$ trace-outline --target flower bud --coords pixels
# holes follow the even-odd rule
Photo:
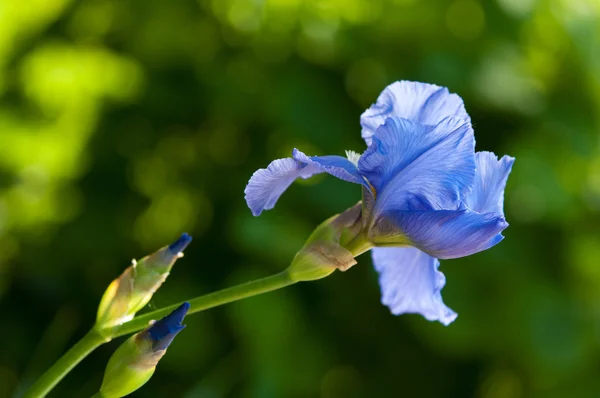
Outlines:
[[[122,274],[109,285],[101,300],[98,311],[96,324],[101,327],[110,327],[119,325],[132,319],[136,313],[140,310],[149,302],[153,295],[166,279],[175,261],[183,256],[183,251],[193,239],[185,232],[179,239],[172,244],[162,248],[150,255],[145,257],[138,261],[133,260],[132,265],[125,270]]]
[[[359,203],[346,211],[330,218],[317,227],[308,239],[303,248],[297,253],[288,270],[291,279],[298,281],[309,281],[324,278],[338,269],[343,272],[356,263],[354,255],[341,244],[351,240],[358,234],[361,228],[361,204]]]
[[[152,376],[158,362],[166,352],[167,348],[179,332],[185,328],[181,323],[190,307],[189,303],[185,302],[170,314],[143,331],[136,334],[125,341],[112,355],[107,365],[100,391],[97,395],[108,398],[117,398],[125,396],[135,391],[145,384]]]

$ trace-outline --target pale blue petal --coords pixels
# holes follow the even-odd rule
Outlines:
[[[359,184],[368,185],[360,173],[356,165],[346,158],[341,156],[313,156],[309,157],[297,149],[293,149],[293,156],[294,159],[302,163],[313,166],[338,178],[346,181]]]
[[[294,149],[292,158],[279,159],[274,161],[265,169],[258,169],[250,179],[245,190],[246,201],[254,216],[259,216],[263,210],[271,209],[285,190],[298,178],[306,179],[316,174],[325,172],[343,180],[359,184],[368,185],[364,179],[359,173],[357,167],[347,159],[339,156],[308,157],[299,150]]]
[[[504,218],[493,213],[480,214],[469,210],[440,210],[438,211],[393,211],[383,215],[375,223],[375,235],[378,221],[384,221],[385,226],[389,233],[389,225],[393,224],[397,229],[396,234],[404,236],[410,241],[411,245],[438,259],[443,259],[463,257],[488,249],[501,241],[504,237],[499,233],[509,226]]]
[[[436,125],[446,117],[455,117],[464,121],[470,123],[470,118],[466,111],[462,100],[458,95],[449,93],[447,88],[431,84],[408,81],[398,81],[385,88],[374,104],[361,115],[362,135],[368,145],[371,145],[371,138],[379,126],[383,124],[388,117],[399,117],[423,124],[430,125]]]
[[[358,165],[361,174],[366,177],[376,191],[375,216],[390,210],[401,210],[458,209],[462,199],[471,189],[475,173],[474,144],[473,130],[469,124],[454,118],[446,118],[436,126],[424,125],[400,118],[388,118],[384,125],[379,127],[372,143],[359,160]]]
[[[490,152],[477,152],[475,156],[476,160],[476,173],[472,190],[467,196],[464,203],[472,210],[481,213],[488,213],[492,212],[500,215],[504,215],[503,207],[505,186],[513,164],[515,159],[509,156],[505,156],[498,160],[497,156]]]
[[[266,169],[259,169],[253,174],[248,183],[245,190],[245,199],[254,216],[260,215],[263,210],[272,209],[280,196],[297,178],[307,179],[313,175],[324,172],[323,170],[313,165],[309,165],[297,161],[291,158],[273,160]]]
[[[456,319],[457,314],[443,303],[440,290],[444,287],[446,281],[445,276],[438,270],[439,264],[438,260],[415,248],[373,248],[372,253],[374,266],[379,274],[379,279],[382,295],[382,303],[390,308],[391,312],[395,315],[407,313],[418,313],[430,321],[439,321],[446,326]]]

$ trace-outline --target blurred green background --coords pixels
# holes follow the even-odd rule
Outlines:
[[[15,397],[91,326],[102,291],[130,262],[188,232],[196,238],[150,306],[155,308],[284,269],[316,224],[360,200],[358,187],[322,175],[293,185],[274,209],[254,219],[244,203],[243,190],[252,172],[298,147],[310,154],[343,154],[343,149],[364,150],[358,117],[386,85],[401,78],[436,83],[462,95],[474,123],[478,149],[517,157],[506,191],[507,239],[490,251],[441,264],[448,281],[442,297],[460,316],[449,328],[414,315],[395,317],[381,304],[376,275],[367,254],[349,271],[187,317],[188,328],[175,340],[151,381],[133,397],[305,397],[346,398],[363,397],[588,398],[600,396],[600,2],[593,0],[312,0],[84,0],[0,0],[0,397]],[[52,397],[89,397],[98,390],[107,359],[119,343],[114,342],[95,351],[54,390]]]

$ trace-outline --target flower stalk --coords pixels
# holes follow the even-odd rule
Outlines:
[[[73,368],[95,349],[117,337],[136,332],[148,327],[152,320],[159,319],[167,315],[179,307],[180,303],[139,316],[118,326],[99,328],[94,328],[89,332],[67,352],[30,387],[23,397],[28,398],[37,398],[46,396]],[[189,314],[198,312],[249,297],[276,290],[296,283],[286,270],[274,275],[228,288],[202,296],[187,300],[190,304]],[[97,398],[104,395],[96,395]]]
[[[24,395],[24,398],[36,398],[45,396],[80,362],[88,355],[97,348],[112,339],[102,334],[94,327],[80,340],[72,347],[50,368],[46,371]]]
[[[196,313],[225,304],[271,291],[277,290],[295,283],[290,277],[286,270],[277,274],[235,286],[205,295],[187,300],[190,304],[190,308],[188,314]],[[103,329],[101,332],[113,338],[129,334],[140,330],[148,326],[151,321],[163,317],[178,307],[182,303],[179,303],[139,316],[119,326]]]

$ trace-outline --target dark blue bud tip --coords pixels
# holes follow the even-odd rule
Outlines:
[[[168,247],[172,254],[176,255],[183,251],[189,244],[192,240],[192,237],[186,233],[183,233],[179,239],[173,243]]]
[[[182,321],[190,308],[189,302],[185,302],[176,309],[173,312],[162,319],[156,322],[148,329],[148,333],[153,342],[153,351],[165,350],[169,346],[176,335],[185,328],[185,325],[181,325]]]

